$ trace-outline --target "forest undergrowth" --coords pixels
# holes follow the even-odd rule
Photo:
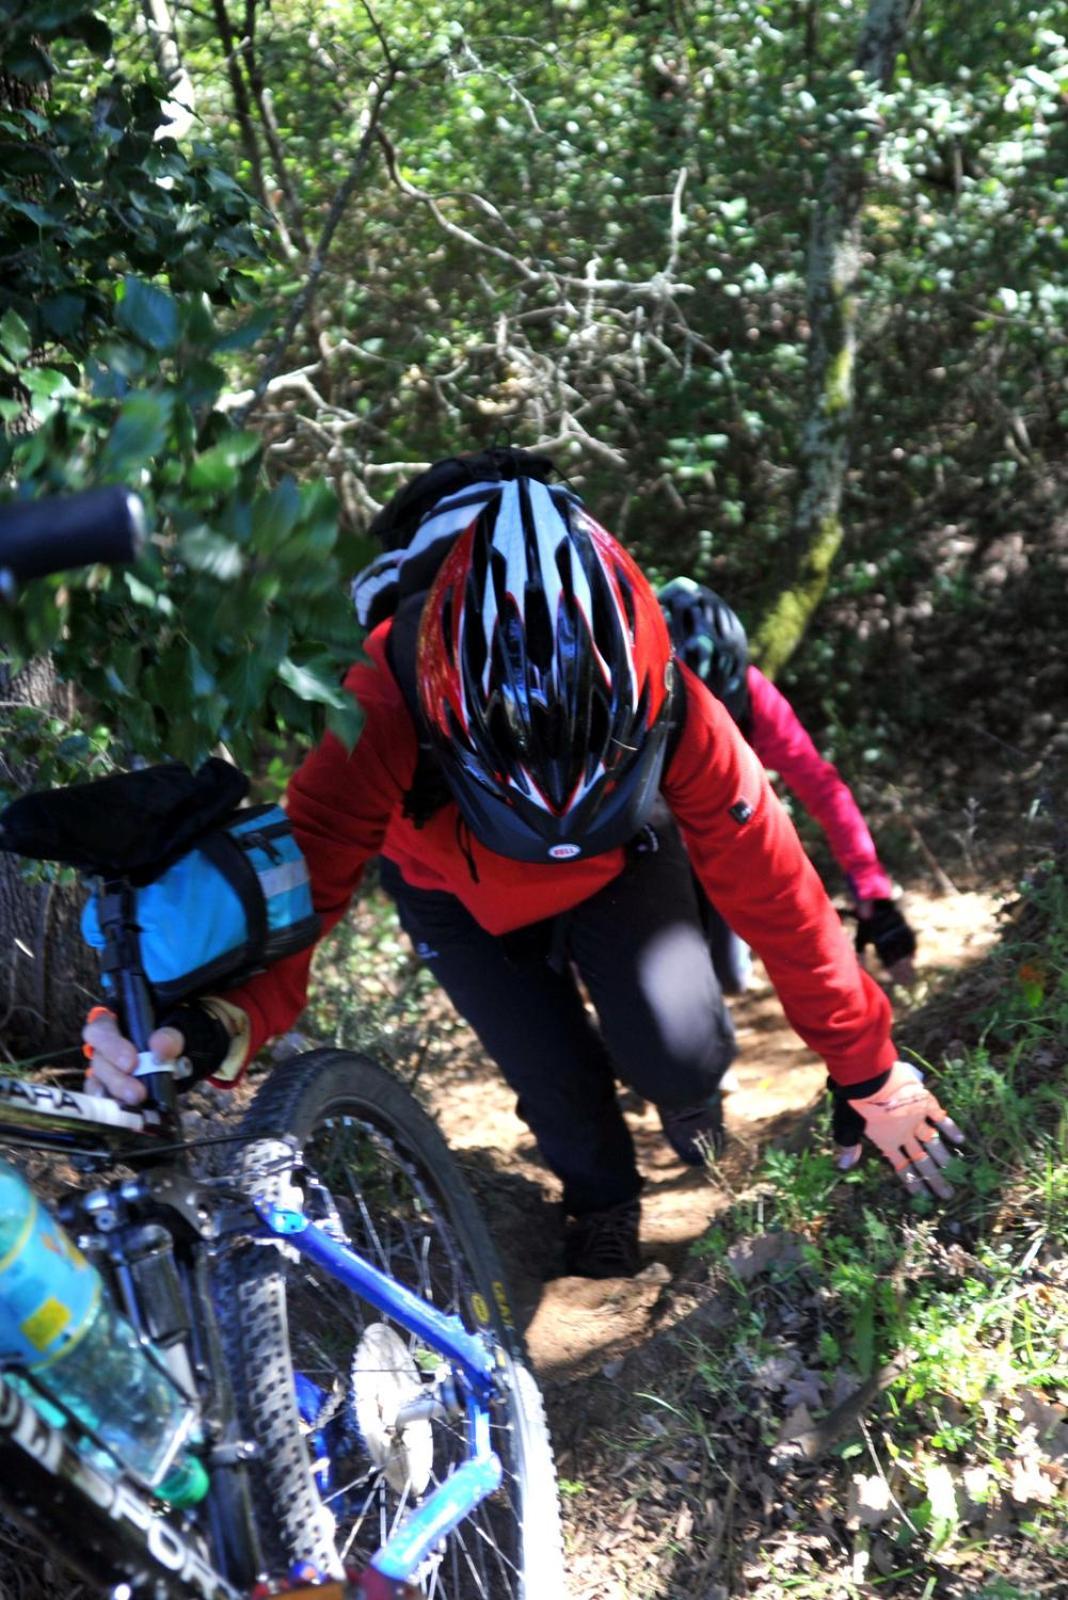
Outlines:
[[[1064,1074],[1068,1059],[1068,885],[1062,860],[1035,868],[993,952],[913,1013],[900,1028],[899,1043],[923,1068],[935,1070],[968,1137],[967,1158],[955,1163],[958,1191],[946,1208],[906,1199],[873,1162],[846,1176],[836,1172],[823,1118],[765,1152],[762,1167],[696,1246],[673,1292],[669,1326],[610,1375],[596,1378],[602,1417],[580,1487],[603,1528],[645,1527],[642,1568],[604,1587],[604,1595],[700,1600],[861,1600],[1020,1600],[1064,1594],[1068,1538],[1068,1226]]]
[[[968,1138],[967,1156],[956,1164],[957,1194],[945,1209],[907,1199],[873,1160],[845,1177],[835,1171],[823,1108],[795,1117],[732,1182],[712,1224],[676,1269],[647,1290],[654,1303],[645,1336],[580,1374],[547,1376],[547,1394],[558,1440],[576,1600],[1022,1600],[1063,1594],[1068,1544],[1068,1134],[1063,1083],[1068,1059],[1068,874],[1064,857],[1050,853],[1027,870],[994,948],[906,1012],[897,1031],[901,1047],[938,1080]],[[448,1059],[469,1048],[461,1025],[442,1016],[390,919],[371,902],[324,962],[314,1031],[387,1054],[422,1094]],[[0,1529],[0,1596],[7,1600],[84,1595],[11,1531]],[[471,1174],[499,1231],[508,1172]],[[214,1095],[201,1111],[214,1124],[230,1110]],[[357,1016],[350,1003],[354,986],[367,1001]],[[497,1233],[506,1258],[513,1242]]]

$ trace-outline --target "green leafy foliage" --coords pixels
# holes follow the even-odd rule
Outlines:
[[[249,186],[306,242],[265,262],[259,280],[276,305],[287,302],[311,256],[317,225],[355,158],[369,91],[395,65],[404,71],[383,117],[392,159],[369,165],[285,366],[303,376],[267,429],[284,458],[335,477],[347,525],[357,528],[413,463],[506,434],[522,442],[555,441],[557,459],[659,575],[687,570],[729,589],[752,630],[775,596],[794,509],[799,442],[808,410],[806,272],[811,213],[828,163],[843,156],[861,162],[865,179],[861,332],[840,586],[870,567],[892,593],[911,578],[910,527],[953,474],[983,489],[1016,482],[1063,440],[1065,206],[1063,89],[1068,59],[1058,7],[1008,4],[991,27],[987,8],[956,4],[916,18],[890,90],[869,85],[852,65],[866,6],[772,8],[753,0],[637,8],[611,0],[516,6],[388,0],[370,16],[357,4],[323,8],[288,0],[256,15],[255,69],[269,89],[290,202],[254,106],[249,116],[260,169],[233,117],[218,38],[205,19],[183,18],[185,55],[202,89],[204,126]]]
[[[844,1177],[830,1164],[826,1127],[803,1152],[771,1149],[752,1187],[735,1192],[697,1253],[716,1287],[716,1314],[697,1339],[680,1332],[676,1357],[658,1364],[660,1405],[681,1418],[668,1453],[684,1455],[695,1432],[708,1441],[711,1477],[736,1478],[737,1464],[724,1449],[786,1451],[800,1429],[822,1436],[823,1448],[796,1471],[816,1476],[829,1505],[854,1562],[876,1555],[880,1593],[912,1597],[916,1573],[953,1574],[974,1594],[1011,1595],[1010,1575],[1049,1573],[1056,1588],[1064,1549],[1063,1466],[1068,1306],[1065,1301],[1064,1080],[1068,990],[1068,897],[1062,853],[1035,869],[1007,918],[1002,940],[980,964],[958,975],[904,1026],[907,1035],[949,1028],[956,1036],[951,1055],[923,1065],[939,1073],[967,1136],[967,1157],[953,1174],[958,1193],[944,1208],[906,1198],[883,1162],[871,1158]],[[768,1597],[797,1590],[829,1600],[842,1583],[806,1550],[803,1535]]]
[[[49,96],[7,109],[0,119],[5,176],[0,208],[0,468],[18,499],[115,481],[137,489],[145,499],[152,538],[135,572],[91,571],[29,586],[17,609],[0,614],[0,635],[11,669],[44,652],[90,710],[87,726],[111,725],[116,758],[173,756],[196,763],[221,742],[247,762],[265,735],[312,737],[327,723],[350,743],[358,730],[355,709],[340,688],[340,671],[353,655],[352,627],[340,584],[335,499],[322,484],[266,475],[261,434],[238,427],[216,406],[227,379],[221,361],[264,328],[262,310],[243,312],[263,263],[251,203],[208,144],[182,151],[165,133],[158,90],[149,78],[106,72],[79,47],[106,48],[107,32],[82,3],[6,10],[1,28],[24,83],[50,80]],[[41,776],[77,773],[88,758],[82,713],[71,723],[42,715],[19,730],[22,755],[46,761]]]

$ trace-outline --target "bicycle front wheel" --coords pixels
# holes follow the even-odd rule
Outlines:
[[[371,1060],[346,1051],[322,1049],[291,1059],[267,1081],[244,1119],[240,1177],[258,1194],[299,1209],[419,1296],[496,1337],[502,1356],[501,1381],[491,1409],[492,1444],[504,1465],[503,1485],[441,1542],[414,1578],[427,1595],[446,1600],[555,1600],[565,1594],[555,1471],[542,1402],[511,1318],[496,1253],[474,1202],[437,1127],[399,1082]],[[441,1358],[290,1248],[258,1243],[235,1252],[220,1307],[239,1407],[258,1448],[253,1470],[264,1542],[286,1566],[305,1561],[327,1575],[367,1561],[409,1511],[466,1457],[464,1417],[395,1426],[397,1408],[427,1386]]]

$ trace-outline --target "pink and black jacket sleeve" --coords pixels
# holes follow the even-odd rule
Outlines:
[[[750,742],[764,766],[779,774],[786,785],[825,832],[835,860],[846,875],[851,891],[857,900],[891,898],[892,884],[877,856],[876,848],[853,794],[833,764],[822,758],[785,696],[755,667],[749,666],[747,679],[752,715]]]
[[[897,1056],[890,1034],[890,1004],[880,988],[859,965],[852,944],[767,777],[762,761],[738,731],[728,711],[688,669],[681,667],[687,686],[684,730],[662,781],[662,791],[682,831],[693,868],[705,891],[727,922],[760,956],[796,1033],[826,1061],[831,1078],[842,1086],[866,1081],[890,1068]]]

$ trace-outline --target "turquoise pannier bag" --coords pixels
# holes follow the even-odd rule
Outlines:
[[[235,811],[229,820],[198,838],[193,846],[155,878],[133,889],[143,969],[158,1001],[172,1003],[224,984],[229,986],[316,941],[320,922],[313,908],[306,863],[294,839],[288,818],[280,806],[267,804]],[[89,945],[105,948],[96,893],[84,907],[81,930]]]

